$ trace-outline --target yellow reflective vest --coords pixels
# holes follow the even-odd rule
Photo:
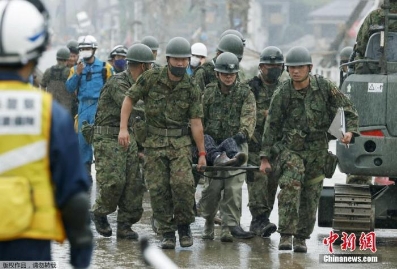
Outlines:
[[[33,88],[28,83],[4,81],[0,83],[0,217],[0,241],[27,238],[31,239],[54,240],[61,242],[65,239],[65,235],[60,212],[56,207],[54,186],[51,178],[49,152],[52,96],[46,93]]]

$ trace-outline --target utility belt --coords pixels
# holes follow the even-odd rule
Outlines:
[[[149,125],[147,125],[147,130],[149,133],[161,136],[170,137],[180,137],[188,135],[190,135],[190,128],[186,126],[187,127],[177,128],[167,129],[159,128]]]
[[[120,127],[116,127],[100,126],[94,126],[94,134],[100,134],[115,135],[117,134],[118,136],[120,129]]]

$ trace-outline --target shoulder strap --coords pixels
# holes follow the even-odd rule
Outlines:
[[[314,75],[318,87],[321,92],[322,98],[323,96],[323,101],[326,102],[326,103],[328,107],[328,94],[326,93],[326,89],[321,88],[320,85],[319,81],[318,80],[318,76],[321,79],[325,79],[322,76]]]
[[[107,73],[106,62],[103,62],[102,75],[103,80],[103,84],[105,84],[107,79]]]

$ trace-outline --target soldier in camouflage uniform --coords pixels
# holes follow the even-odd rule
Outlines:
[[[141,75],[136,84],[128,90],[122,107],[119,139],[119,143],[123,146],[129,146],[130,138],[127,128],[127,124],[133,105],[140,99],[144,100],[145,106],[145,117],[147,128],[147,136],[142,144],[145,150],[145,161],[144,172],[150,194],[152,207],[154,216],[158,223],[158,232],[162,235],[161,248],[166,249],[174,249],[176,242],[175,231],[178,230],[180,246],[187,247],[192,245],[193,241],[189,225],[195,220],[193,209],[195,190],[191,167],[192,163],[192,156],[191,152],[192,136],[199,150],[198,170],[205,164],[206,166],[202,121],[203,113],[201,102],[201,96],[199,88],[193,84],[186,72],[191,54],[191,48],[189,42],[185,39],[178,36],[169,41],[166,47],[167,66],[162,68],[155,68]]]
[[[361,26],[357,35],[355,49],[356,55],[355,60],[364,59],[365,53],[370,36],[384,27],[385,22],[384,9],[376,9],[369,14],[365,19]],[[380,69],[378,64],[357,63],[355,69],[355,73],[359,74],[378,73]],[[389,20],[389,31],[393,32],[397,31],[397,20]],[[390,13],[397,13],[397,0],[390,0]]]
[[[99,98],[94,127],[94,136],[93,140],[95,159],[96,177],[99,194],[93,207],[93,220],[98,233],[106,237],[111,236],[112,232],[106,216],[115,211],[118,206],[117,225],[117,238],[138,239],[138,234],[130,228],[133,224],[139,221],[143,213],[142,202],[145,186],[143,181],[138,175],[138,148],[133,133],[129,133],[131,143],[124,150],[118,143],[118,138],[121,106],[127,91],[136,81],[139,76],[145,71],[151,68],[151,64],[154,60],[151,50],[145,45],[141,44],[137,44],[130,47],[127,52],[128,69],[111,77],[102,90]],[[130,118],[128,122],[128,127],[132,127],[132,119]]]
[[[340,92],[332,82],[324,78],[310,75],[312,64],[311,55],[305,47],[294,47],[287,53],[285,64],[290,75],[291,79],[284,82],[273,95],[265,125],[260,155],[261,159],[260,171],[265,173],[266,169],[272,168],[274,173],[279,174],[279,180],[280,192],[278,196],[278,210],[279,216],[278,231],[281,236],[278,250],[292,250],[292,235],[294,252],[307,252],[305,240],[309,238],[313,231],[316,219],[316,213],[322,189],[326,165],[329,161],[328,145],[329,141],[327,131],[339,107],[344,107],[346,122],[346,133],[340,142],[348,144],[354,134],[358,134],[358,115],[350,100]]]
[[[68,59],[69,61],[70,52],[68,48],[60,48],[57,52],[56,56],[57,64],[49,68],[45,71],[42,79],[40,83],[41,87],[43,88],[48,92],[52,94],[54,99],[60,103],[63,107],[67,109],[72,116],[72,103],[74,99],[74,93],[69,93],[66,89],[65,83],[69,75],[70,68],[67,65]]]
[[[224,52],[230,52],[236,55],[240,62],[242,58],[244,50],[244,45],[242,40],[237,36],[233,34],[227,34],[221,38],[219,43],[217,47],[217,53],[215,57],[212,61],[207,62],[198,67],[195,71],[193,75],[194,81],[198,84],[203,92],[205,88],[209,83],[216,83],[219,81],[215,75],[214,67],[217,57]],[[237,78],[238,81],[242,81],[245,79],[241,71]]]
[[[249,143],[249,158],[248,163],[255,166],[260,166],[260,160],[259,154],[265,122],[273,93],[280,84],[279,80],[280,76],[284,69],[284,58],[280,49],[276,47],[271,46],[265,48],[260,55],[259,68],[260,74],[249,80],[247,82],[255,96],[256,104],[256,125],[254,133]],[[258,171],[252,171],[247,173],[247,184],[249,196],[249,206],[252,217],[250,231],[261,237],[268,237],[277,230],[276,224],[270,223],[269,218],[274,203],[278,185],[277,178],[271,175],[268,176]]]
[[[157,56],[157,54],[159,47],[159,43],[157,39],[155,37],[151,36],[146,36],[142,38],[141,43],[147,45],[151,49],[153,53],[155,61],[156,60]],[[162,66],[156,62],[153,63],[153,68],[161,68]]]
[[[255,99],[254,95],[247,84],[242,84],[236,79],[239,68],[239,62],[237,57],[232,53],[224,52],[217,59],[215,66],[216,75],[219,81],[216,83],[210,83],[206,88],[203,99],[204,119],[204,127],[205,133],[212,137],[217,144],[229,138],[233,138],[239,147],[240,152],[248,153],[248,146],[247,141],[252,135],[255,129],[256,109]],[[233,237],[246,239],[254,237],[252,233],[244,231],[240,226],[242,188],[245,178],[245,174],[240,171],[221,172],[221,175],[228,179],[219,180],[209,179],[209,186],[202,191],[202,197],[200,201],[201,214],[206,220],[202,238],[205,239],[214,239],[214,218],[219,207],[221,212],[222,222],[221,242],[233,242]],[[221,195],[222,189],[224,193],[221,200]]]

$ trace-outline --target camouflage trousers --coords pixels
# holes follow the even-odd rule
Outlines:
[[[94,148],[97,187],[99,192],[93,207],[93,212],[99,215],[107,215],[113,212],[118,208],[118,212],[117,221],[132,224],[139,221],[143,212],[142,202],[144,193],[146,190],[144,183],[138,172],[138,151],[136,142],[132,135],[130,138],[131,143],[128,149],[124,150],[118,143],[117,135],[112,135],[94,134],[93,144]]]
[[[327,149],[294,152],[286,149],[279,154],[277,163],[282,171],[279,180],[280,191],[278,195],[278,209],[279,219],[278,232],[282,234],[287,234],[294,235],[298,237],[308,239],[313,231],[316,220],[316,214],[323,185],[325,160],[327,153]]]
[[[195,222],[195,215],[193,210],[193,206],[195,197],[195,186],[192,171],[192,164],[191,145],[174,150],[173,146],[158,148],[145,148],[145,155],[144,174],[149,190],[151,201],[151,206],[153,210],[153,215],[158,223],[158,233],[163,234],[169,232],[173,232],[177,230],[177,225],[189,224]]]
[[[249,207],[252,217],[255,218],[261,215],[265,215],[269,217],[273,207],[278,186],[278,178],[274,176],[270,175],[266,175],[258,171],[248,171],[247,174],[247,184],[249,199],[248,207]],[[260,166],[260,159],[259,152],[250,152],[248,158],[248,164],[255,166]]]
[[[240,224],[242,200],[242,186],[247,175],[241,170],[235,171],[224,171],[216,173],[213,172],[204,174],[209,177],[208,179],[208,184],[202,191],[202,196],[200,202],[201,216],[206,219],[213,219],[219,208],[222,220],[222,225],[229,226],[235,226]],[[248,153],[248,147],[247,143],[243,143],[239,149],[240,152]],[[210,177],[222,177],[225,179],[213,179]]]

